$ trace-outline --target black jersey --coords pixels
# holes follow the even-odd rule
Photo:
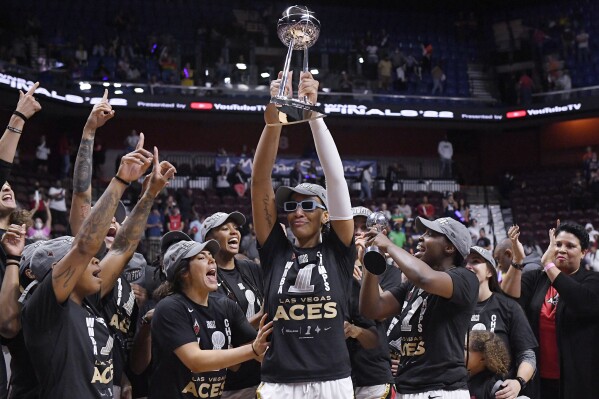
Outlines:
[[[333,230],[323,238],[323,242],[312,248],[297,248],[290,243],[281,227],[277,223],[259,252],[265,278],[265,311],[274,322],[270,348],[262,364],[262,380],[267,382],[288,383],[331,380],[345,378],[351,375],[350,361],[344,334],[344,322],[349,316],[349,301],[351,293],[353,267],[356,254],[355,243],[351,243],[349,247],[343,244]]]
[[[361,387],[392,383],[394,382],[391,373],[389,352],[387,349],[387,342],[383,323],[374,321],[363,317],[359,312],[359,299],[360,285],[354,278],[351,305],[351,318],[349,322],[365,329],[375,328],[378,335],[379,344],[376,348],[366,349],[361,346],[358,340],[351,337],[347,339],[347,344],[350,355],[352,371],[352,379],[354,386]]]
[[[227,296],[238,304],[245,315],[248,319],[258,314],[263,303],[263,283],[262,270],[260,266],[254,262],[247,260],[240,260],[234,259],[235,268],[229,270],[218,268],[218,275],[219,285],[218,292]],[[228,369],[225,387],[225,391],[233,391],[258,385],[260,382],[260,372],[261,364],[255,360],[251,360],[241,364],[238,370],[234,371]]]
[[[470,330],[484,330],[492,332],[499,336],[505,343],[510,350],[512,358],[512,375],[516,368],[514,362],[516,355],[526,350],[536,348],[538,344],[530,325],[520,305],[514,300],[509,298],[502,294],[494,293],[487,300],[477,303],[473,314],[470,321]]]
[[[150,379],[149,398],[220,398],[226,381],[226,369],[200,373],[192,373],[178,358],[174,350],[190,342],[197,343],[202,350],[222,350],[242,345],[252,341],[256,335],[256,331],[247,321],[238,305],[221,294],[210,294],[207,307],[197,304],[181,294],[175,294],[160,301],[157,306],[152,321],[152,349],[153,369]]]
[[[464,344],[471,316],[478,297],[478,281],[472,272],[462,267],[447,270],[453,281],[453,297],[449,299],[428,293],[412,285],[403,285],[389,290],[403,307],[398,321],[401,336],[391,345],[399,348],[400,362],[396,380],[399,392],[408,394],[425,392],[433,390],[448,390],[467,389],[467,374],[464,355]]]
[[[85,299],[81,306],[69,299],[62,304],[58,303],[53,289],[51,272],[48,274],[25,303],[22,312],[23,331],[26,346],[34,361],[33,366],[40,385],[40,397],[61,399],[71,397],[76,392],[78,398],[113,398],[113,362],[112,353],[114,340],[103,317],[95,308],[100,305],[99,293]]]

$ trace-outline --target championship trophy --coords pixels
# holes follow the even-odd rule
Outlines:
[[[293,50],[303,50],[303,71],[308,73],[308,49],[316,43],[320,33],[320,24],[319,20],[315,18],[314,13],[304,6],[296,5],[286,9],[283,13],[277,24],[277,33],[280,40],[286,45],[288,49],[283,69],[281,85],[277,94],[271,97],[270,102],[276,104],[280,112],[285,115],[280,115],[281,124],[299,123],[324,116],[311,112],[311,110],[324,115],[324,108],[316,104],[312,104],[306,97],[300,98],[293,98],[293,92],[286,96],[285,89],[288,82],[288,78]],[[288,119],[295,120],[289,123]]]
[[[363,258],[364,266],[369,272],[376,275],[380,275],[385,271],[387,266],[385,253],[376,246],[372,245],[366,248]],[[370,229],[374,227],[377,232],[381,232],[386,229],[388,225],[388,221],[383,212],[374,212],[366,219],[366,226]]]

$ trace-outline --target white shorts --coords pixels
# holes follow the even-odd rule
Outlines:
[[[437,390],[435,391],[430,391],[421,393],[411,394],[398,394],[397,398],[400,399],[469,399],[471,398],[470,394],[468,390],[455,390],[451,391]]]
[[[256,395],[256,390],[258,386],[250,387],[238,390],[228,391],[223,391],[221,398],[224,399],[255,399]]]
[[[393,386],[390,384],[382,384],[378,385],[359,387],[355,387],[355,399],[382,399],[393,398],[389,395],[393,393]]]
[[[298,383],[278,383],[262,382],[255,393],[258,399],[303,399],[307,398],[314,399],[350,399],[354,397],[352,382],[350,377],[336,380],[312,382]]]

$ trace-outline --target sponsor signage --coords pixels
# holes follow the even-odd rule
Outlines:
[[[500,123],[504,121],[540,118],[557,114],[564,115],[599,109],[599,101],[591,96],[575,102],[552,105],[535,105],[514,109],[474,107],[461,109],[459,104],[454,105],[439,105],[432,102],[426,105],[394,104],[383,105],[374,103],[360,104],[360,99],[356,98],[356,103],[323,103],[326,115],[412,120],[425,120]],[[202,99],[196,97],[192,100],[187,97],[176,93],[151,96],[146,94],[128,93],[130,94],[111,95],[109,101],[112,106],[134,109],[144,109],[206,113],[263,113],[266,107],[264,98],[255,98],[249,97],[245,99],[208,96]],[[41,86],[36,91],[36,95],[42,95],[57,101],[77,105],[94,105],[103,98],[89,92],[64,89],[57,90]],[[0,73],[0,87],[4,87],[27,91],[34,83],[16,76]]]

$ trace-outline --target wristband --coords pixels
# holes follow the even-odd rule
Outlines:
[[[128,182],[125,180],[121,178],[117,175],[115,175],[114,178],[118,181],[125,185],[126,186],[130,186],[131,184],[132,183]]]
[[[13,110],[13,115],[17,116],[24,120],[26,123],[28,120],[28,119],[24,114],[20,112],[15,110],[14,112]]]
[[[252,350],[257,357],[261,357],[260,356],[256,351],[254,347],[253,342],[252,342],[251,346]]]
[[[148,325],[152,322],[146,317],[146,315],[142,316],[141,319],[140,324],[143,325]]]
[[[22,256],[18,255],[6,255],[6,259],[9,260],[13,260],[19,262],[21,261]]]
[[[5,128],[8,130],[14,133],[21,134],[22,134],[22,130],[17,128],[12,127],[12,126],[9,125]]]
[[[521,391],[525,389],[527,385],[527,383],[522,377],[518,376],[517,375],[516,379],[519,383],[521,387]]]
[[[548,263],[548,264],[544,266],[544,271],[546,272],[550,269],[556,266],[553,262],[552,262]]]
[[[20,263],[16,261],[12,260],[8,260],[6,263],[7,268],[9,266],[15,266],[20,267]]]
[[[517,263],[513,262],[512,261],[511,266],[520,271],[522,271],[524,267],[524,264],[522,263]]]

